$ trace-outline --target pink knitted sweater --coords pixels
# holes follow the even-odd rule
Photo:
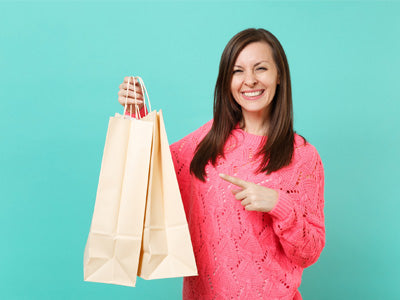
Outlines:
[[[224,151],[226,157],[218,159],[215,167],[209,163],[206,167],[206,182],[202,182],[190,174],[189,167],[197,145],[211,128],[212,120],[170,147],[186,213],[199,275],[184,278],[183,299],[244,299],[248,300],[261,299],[301,299],[299,288],[303,269],[316,262],[325,244],[324,213],[324,173],[320,157],[315,148],[296,134],[294,156],[290,165],[268,175],[255,173],[261,160],[255,156],[264,137],[250,134],[238,128],[234,129],[226,143]],[[230,191],[236,187],[218,177],[218,173],[224,173],[277,190],[279,195],[276,207],[269,213],[246,211]]]

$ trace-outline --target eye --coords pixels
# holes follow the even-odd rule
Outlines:
[[[233,71],[233,74],[238,73],[243,71],[239,69],[238,69],[237,69]]]
[[[266,71],[268,69],[264,67],[260,67],[256,69],[258,70],[262,70]]]

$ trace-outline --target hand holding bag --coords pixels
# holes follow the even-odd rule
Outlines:
[[[84,256],[84,280],[89,281],[135,286],[136,275],[149,279],[198,275],[188,228],[170,152],[161,111],[153,111],[142,119],[136,105],[136,115],[141,119],[126,118],[125,113],[128,104],[125,104],[124,117],[118,114],[110,118],[105,145],[93,218]],[[147,98],[151,110],[147,91],[141,78],[137,77]]]
[[[85,250],[84,259],[84,280],[89,281],[135,286],[137,272],[142,240],[142,233],[146,200],[152,140],[153,123],[134,119],[127,119],[117,114],[110,118],[105,144],[94,211],[90,231]]]

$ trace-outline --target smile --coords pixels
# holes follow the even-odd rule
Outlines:
[[[245,99],[251,100],[255,100],[259,98],[264,93],[264,89],[260,89],[260,90],[249,91],[241,92],[241,93]]]

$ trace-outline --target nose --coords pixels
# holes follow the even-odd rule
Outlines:
[[[250,87],[252,87],[256,85],[257,83],[257,79],[254,73],[252,72],[248,72],[245,77],[244,80],[244,84]]]

